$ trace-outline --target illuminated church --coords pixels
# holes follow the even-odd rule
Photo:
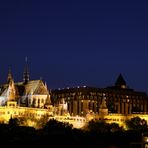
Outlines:
[[[24,70],[23,77],[23,81],[21,82],[15,82],[12,75],[11,71],[9,70],[7,79],[7,83],[0,86],[0,123],[8,123],[11,118],[25,118],[28,120],[25,124],[26,126],[30,126],[37,127],[36,123],[37,119],[38,121],[44,116],[48,116],[49,119],[55,119],[62,122],[68,122],[74,126],[72,127],[76,127],[78,128],[82,127],[85,122],[85,118],[83,117],[73,117],[68,114],[66,102],[63,100],[53,107],[53,102],[51,102],[51,93],[48,89],[46,83],[43,82],[43,80],[30,80],[29,77],[29,70],[28,65],[26,60],[25,68]]]
[[[27,61],[26,62],[23,78],[23,82],[19,82],[15,83],[10,70],[9,70],[7,79],[7,83],[1,86],[0,91],[1,91],[0,102],[0,106],[5,106],[8,100],[9,101],[16,101],[19,106],[26,107],[43,108],[45,108],[47,104],[51,104],[50,98],[50,94],[46,85],[42,80],[30,80],[29,77],[29,73]]]
[[[48,90],[46,83],[43,82],[43,80],[30,80],[29,75],[29,70],[27,60],[26,61],[23,76],[23,82],[15,82],[12,75],[11,70],[9,70],[7,78],[7,83],[0,86],[0,123],[8,123],[11,118],[19,118],[23,117],[27,118],[27,123],[24,125],[36,127],[38,128],[34,121],[37,119],[40,120],[43,116],[47,115],[49,119],[55,119],[62,122],[68,122],[76,128],[81,128],[85,126],[91,119],[104,120],[110,123],[115,122],[124,127],[125,120],[130,119],[136,116],[140,116],[148,122],[148,98],[146,92],[138,92],[128,88],[126,83],[121,74],[119,76],[116,81],[114,86],[109,87],[105,88],[97,88],[84,86],[80,87],[63,89],[59,90]]]

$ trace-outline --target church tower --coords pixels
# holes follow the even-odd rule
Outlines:
[[[16,95],[15,85],[12,74],[10,68],[9,68],[7,80],[8,87],[7,94],[7,100],[10,101],[14,101],[16,97],[15,93]]]
[[[24,70],[23,79],[24,83],[27,84],[29,80],[29,74],[28,61],[26,56],[25,61],[25,66]]]
[[[16,93],[15,84],[13,79],[11,79],[8,86],[7,95],[7,103],[6,101],[7,107],[15,108],[17,105],[16,97]]]

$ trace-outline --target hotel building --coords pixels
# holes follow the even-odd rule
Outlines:
[[[120,74],[117,79],[114,85],[109,87],[103,88],[90,87],[86,86],[70,88],[60,89],[56,89],[51,91],[51,99],[54,104],[54,105],[59,104],[59,102],[63,101],[67,103],[67,107],[70,114],[73,115],[85,116],[87,113],[92,112],[97,113],[99,112],[99,108],[101,104],[102,100],[105,95],[106,99],[106,103],[108,108],[109,113],[126,114],[137,114],[135,113],[142,114],[146,114],[148,111],[148,98],[146,93],[144,92],[136,91],[130,88],[128,88],[127,84],[122,75]]]

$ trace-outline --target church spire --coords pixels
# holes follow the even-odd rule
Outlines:
[[[8,88],[8,101],[14,101],[16,98],[16,93],[15,86],[13,78],[12,80],[10,80]]]
[[[29,80],[29,74],[28,61],[27,56],[25,59],[25,66],[24,70],[23,79],[24,83],[27,83]]]
[[[10,81],[13,80],[12,73],[11,74],[11,69],[9,68],[8,72],[7,81],[8,85]]]

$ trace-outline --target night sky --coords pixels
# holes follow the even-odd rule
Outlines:
[[[31,81],[32,80],[37,79],[43,79],[50,89],[80,86],[84,85],[103,88],[114,84],[119,74],[122,74],[129,87],[137,91],[143,91],[148,92],[148,2],[144,1],[129,0],[119,1],[121,0],[114,1],[110,0],[106,1],[92,0],[89,1],[85,0],[36,0],[4,0],[0,2],[0,83],[5,83],[7,79],[7,73],[10,66],[13,76],[15,82],[22,81],[25,62],[25,58],[27,55]]]

